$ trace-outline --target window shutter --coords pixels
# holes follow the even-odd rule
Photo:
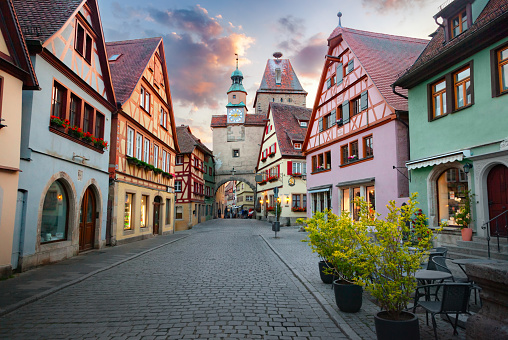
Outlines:
[[[278,143],[274,143],[274,147],[273,152],[275,153],[276,152],[277,144]]]
[[[348,63],[347,70],[347,74],[348,74],[354,70],[354,59],[350,60]]]
[[[277,165],[277,177],[281,176],[280,175],[280,165],[281,164]]]
[[[368,91],[365,91],[361,93],[361,109],[362,111],[367,109],[368,107]]]
[[[326,81],[327,88],[328,90],[331,86],[331,79],[329,79]]]
[[[322,132],[323,130],[323,118],[319,118],[319,132]]]
[[[293,173],[293,164],[292,164],[293,162],[292,161],[288,161],[287,164],[287,173],[288,175],[292,175]]]
[[[343,102],[342,106],[343,124],[348,123],[349,121],[349,101],[344,101],[346,102]]]
[[[336,109],[335,109],[331,111],[331,115],[330,119],[331,121],[329,125],[330,127],[335,125],[336,123]]]
[[[342,83],[343,79],[343,63],[338,63],[336,70],[336,84],[338,85]]]

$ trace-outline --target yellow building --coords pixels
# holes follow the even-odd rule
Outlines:
[[[173,181],[176,155],[179,151],[176,135],[171,97],[162,38],[141,39],[106,43],[107,51],[116,97],[122,106],[113,117],[111,132],[110,174],[111,178],[109,196],[111,211],[108,220],[107,238],[111,244],[128,242],[174,232],[174,210],[175,198]]]
[[[243,182],[237,182],[236,185],[236,205],[241,208],[239,208],[239,211],[244,210],[250,211],[249,210],[254,208],[254,193],[250,186]]]
[[[8,277],[12,273],[12,268],[17,266],[19,241],[14,235],[15,225],[22,223],[15,217],[20,215],[16,210],[17,199],[23,200],[24,193],[18,191],[22,114],[22,90],[38,89],[38,83],[29,57],[27,48],[12,5],[10,1],[0,1],[0,12],[4,22],[0,27],[0,144],[2,148],[2,154],[0,158],[0,278]]]

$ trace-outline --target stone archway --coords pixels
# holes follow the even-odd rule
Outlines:
[[[219,175],[221,176],[216,176],[216,183],[214,191],[216,193],[221,186],[228,182],[233,181],[246,183],[252,190],[254,195],[254,214],[253,218],[256,219],[256,202],[258,201],[257,196],[257,192],[256,183],[254,180],[254,175],[252,175],[252,180],[249,180],[244,177],[239,176],[227,175]]]

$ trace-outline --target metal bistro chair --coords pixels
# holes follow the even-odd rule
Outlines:
[[[437,251],[437,248],[436,251],[430,253],[427,265],[427,270],[438,270],[432,260],[434,257],[439,256],[446,257],[447,251],[445,247],[445,251]]]
[[[453,327],[454,331],[454,336],[458,334],[457,330],[458,318],[459,314],[469,313],[468,308],[469,304],[470,292],[473,286],[469,283],[462,283],[448,282],[450,283],[445,283],[429,285],[426,287],[437,286],[442,289],[442,294],[441,301],[422,301],[418,302],[418,306],[424,308],[426,312],[427,324],[428,326],[428,313],[431,314],[435,339],[438,340],[436,325],[435,314],[445,314],[448,320]],[[455,322],[453,323],[448,314],[455,314]]]
[[[446,258],[441,256],[434,256],[432,259],[437,270],[445,272],[452,274],[446,263]],[[452,275],[452,281],[454,282],[465,283],[472,283],[472,289],[474,289],[475,304],[477,304],[477,291],[478,293],[481,291],[481,287],[477,285],[472,282],[467,278],[454,278]],[[480,306],[482,305],[481,296],[480,298]]]

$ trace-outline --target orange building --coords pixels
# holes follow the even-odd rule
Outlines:
[[[110,186],[108,206],[108,220],[107,239],[111,244],[122,243],[174,232],[173,214],[175,199],[173,185],[174,169],[176,155],[179,151],[176,135],[171,97],[162,38],[142,39],[107,43],[107,53],[117,100],[122,105],[112,117],[110,164]]]

